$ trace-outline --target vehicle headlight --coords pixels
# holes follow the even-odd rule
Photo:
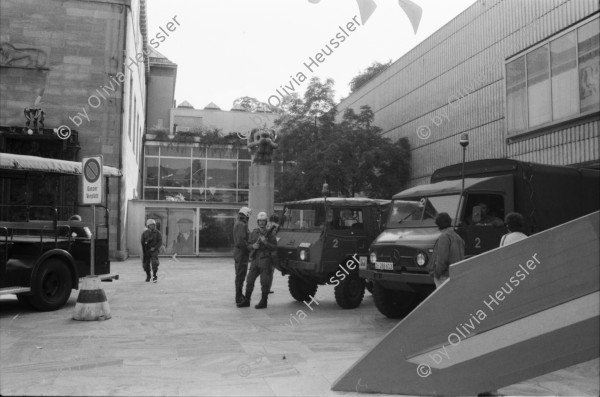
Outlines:
[[[304,261],[308,260],[309,255],[307,250],[302,249],[302,250],[299,251],[299,256],[302,261]]]
[[[417,265],[421,267],[426,265],[427,263],[427,255],[423,252],[422,251],[418,253],[415,258]]]
[[[376,263],[377,259],[377,256],[375,251],[374,251],[370,253],[370,259],[371,263]]]

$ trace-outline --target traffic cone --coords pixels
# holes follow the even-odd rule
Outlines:
[[[75,307],[73,318],[75,320],[93,321],[110,319],[111,315],[109,305],[105,293],[100,286],[100,279],[96,276],[86,276],[83,280]]]

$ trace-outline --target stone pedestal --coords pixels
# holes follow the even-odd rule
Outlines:
[[[256,219],[259,212],[266,212],[269,217],[273,213],[274,205],[274,169],[273,164],[265,165],[251,164],[249,171],[249,207],[253,211],[248,224],[250,231],[257,227]]]

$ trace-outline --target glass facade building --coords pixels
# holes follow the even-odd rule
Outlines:
[[[145,142],[144,153],[143,200],[131,201],[132,213],[138,216],[131,221],[138,225],[131,233],[131,241],[140,240],[134,236],[143,233],[142,216],[144,221],[152,217],[157,223],[157,227],[163,236],[163,245],[160,251],[160,255],[201,255],[205,253],[232,252],[233,247],[232,230],[239,208],[248,204],[249,194],[249,171],[251,163],[250,153],[245,147],[225,146],[205,146],[195,143],[152,141]],[[131,255],[140,255],[138,244],[131,244],[129,250]],[[276,174],[281,167],[276,166]]]

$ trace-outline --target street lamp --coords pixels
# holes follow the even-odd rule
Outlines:
[[[458,218],[462,204],[463,199],[464,195],[465,175],[465,166],[466,150],[469,143],[469,138],[467,133],[463,133],[460,138],[459,142],[463,150],[462,169],[461,173],[462,177],[462,181],[461,192],[460,196],[459,205],[457,209],[457,213],[456,218]]]

